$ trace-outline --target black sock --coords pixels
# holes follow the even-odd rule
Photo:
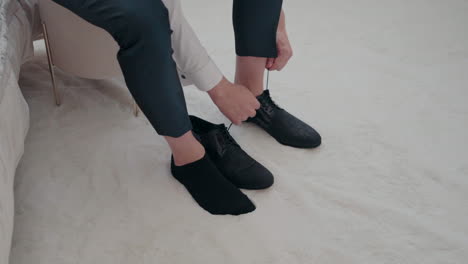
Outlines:
[[[185,186],[197,203],[203,208],[212,214],[225,214],[238,215],[251,212],[255,209],[255,205],[240,190],[227,180],[219,171],[206,154],[203,158],[199,160],[189,164],[181,166],[176,166],[172,157],[171,166],[171,171],[174,177]]]

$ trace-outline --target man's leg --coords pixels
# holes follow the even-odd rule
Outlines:
[[[282,0],[234,0],[233,15],[233,21],[237,53],[235,82],[245,86],[256,96],[261,105],[255,116],[248,120],[258,125],[270,134],[279,142],[286,145],[302,148],[313,148],[321,145],[321,137],[313,128],[290,114],[276,105],[270,97],[269,91],[265,91],[263,86],[265,67],[280,70],[285,64],[293,52],[284,47],[290,46],[286,36],[286,46],[282,41],[286,35],[284,16],[282,12]],[[271,58],[277,58],[275,62]],[[278,43],[282,44],[277,47]]]
[[[174,50],[174,58],[177,64],[180,75],[194,83],[199,90],[208,92],[214,102],[225,115],[234,123],[240,123],[250,117],[255,115],[255,111],[260,105],[251,92],[243,86],[231,83],[225,78],[212,60],[187,21],[184,16],[180,0],[162,0],[168,9],[170,24],[173,31],[172,38],[172,46]],[[200,141],[206,149],[207,154],[226,178],[237,187],[245,189],[264,189],[270,187],[274,181],[272,173],[246,153],[229,134],[225,126],[211,123],[191,115],[193,129]],[[241,105],[247,105],[251,111],[242,111]],[[220,148],[225,150],[220,152]],[[237,111],[240,107],[241,111]]]
[[[171,35],[172,31],[169,24],[168,10],[160,0],[59,0],[55,1],[91,23],[104,29],[112,35],[120,47],[117,57],[129,89],[138,104],[158,134],[164,136],[170,146],[173,153],[173,160],[171,166],[173,175],[184,185],[198,203],[205,209],[214,214],[240,214],[250,212],[255,208],[248,198],[223,177],[206,155],[203,147],[194,137],[191,131],[191,123],[188,115],[183,92],[178,76],[175,63],[172,58]]]
[[[245,86],[257,97],[263,92],[263,83],[265,67],[267,58],[277,58],[276,36],[282,5],[282,0],[234,0],[233,7],[233,23],[235,35],[236,55],[237,53],[235,82]]]
[[[232,83],[226,79],[212,60],[187,21],[184,16],[180,0],[162,0],[168,9],[169,13],[170,24],[173,31],[172,38],[172,46],[174,50],[174,58],[182,76],[193,82],[199,90],[207,92],[215,104],[223,114],[235,124],[239,124],[246,119],[255,115],[255,111],[260,106],[258,102],[248,89],[244,86]]]
[[[264,87],[264,75],[267,58],[259,57],[254,57],[236,56],[236,62],[235,83],[242,85],[248,88],[255,97],[259,96],[263,93]]]

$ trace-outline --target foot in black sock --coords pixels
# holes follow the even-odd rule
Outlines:
[[[227,215],[225,214],[236,215],[245,214],[254,211],[256,208],[246,195],[245,195],[222,175],[206,154],[203,158],[199,160],[189,164],[181,166],[176,166],[173,159],[171,161],[171,172],[176,179],[183,184],[198,204],[203,208],[212,214],[219,215]]]

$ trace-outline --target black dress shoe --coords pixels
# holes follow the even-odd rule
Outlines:
[[[265,90],[261,95],[257,97],[258,100],[262,106],[256,111],[256,116],[247,120],[247,122],[251,122],[256,124],[262,128],[280,143],[284,145],[300,148],[313,148],[318,147],[321,143],[321,137],[318,132],[308,125],[281,108],[271,99],[269,90]]]
[[[273,184],[274,180],[272,173],[246,153],[231,136],[224,124],[216,125],[195,116],[190,116],[194,134],[201,142],[210,158],[225,177],[238,188],[249,189],[264,189],[269,187]]]

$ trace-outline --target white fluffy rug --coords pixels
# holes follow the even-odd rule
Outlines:
[[[412,263],[466,263],[468,256],[468,88],[468,5],[466,1],[404,0],[388,1],[303,0],[286,2],[287,19],[296,54],[286,71],[271,74],[271,90],[277,102],[316,127],[324,137],[323,147],[316,150],[300,150],[281,146],[255,126],[247,125],[232,128],[232,134],[246,150],[272,171],[276,177],[275,185],[269,190],[246,192],[258,206],[254,213],[238,217],[209,215],[197,206],[182,186],[171,177],[168,164],[170,153],[162,138],[157,136],[144,117],[133,118],[129,94],[120,80],[94,81],[75,78],[59,71],[58,75],[63,99],[61,108],[54,105],[45,57],[42,49],[34,60],[24,65],[20,82],[31,110],[31,125],[24,156],[16,177],[16,217],[11,264],[174,263],[295,263]],[[184,2],[187,15],[215,60],[228,76],[232,76],[234,62],[229,1],[198,0]],[[227,122],[203,93],[190,87],[185,89],[190,111],[215,122]]]

